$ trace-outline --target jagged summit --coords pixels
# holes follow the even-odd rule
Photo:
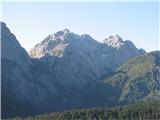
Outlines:
[[[116,48],[120,48],[123,44],[124,46],[124,42],[123,39],[117,34],[113,34],[115,35],[112,35],[105,39],[104,42],[106,44],[109,46]]]
[[[86,51],[90,50],[88,49],[94,49],[98,47],[96,46],[100,46],[100,43],[87,34],[80,35],[69,31],[67,28],[64,29],[53,34],[48,35],[45,39],[34,47],[30,52],[30,57],[35,58],[40,58],[46,56],[46,55],[59,57],[63,57],[66,52],[66,50],[64,49],[68,48],[70,49],[66,49],[71,52],[76,51],[77,51],[77,48],[80,48],[79,50]],[[124,41],[118,34],[110,35],[110,36],[104,40],[104,44],[107,46],[111,49],[118,50],[121,48],[121,52],[120,50],[119,53],[123,52],[121,53],[125,56],[124,57],[129,55],[130,57],[131,53],[128,51],[133,51],[133,53],[138,54],[139,54],[140,52],[133,43],[131,41],[127,40]],[[144,51],[141,51],[142,54]],[[119,55],[114,55],[117,56]],[[80,47],[81,45],[81,48]]]
[[[93,39],[90,35],[87,34],[79,35],[69,31],[68,29],[64,29],[64,30],[59,31],[55,33],[49,35],[41,42],[34,47],[29,53],[31,57],[36,58],[40,58],[45,56],[46,55],[59,57],[63,57],[63,56],[65,52],[66,47],[69,47],[71,52],[76,51],[78,47],[82,46],[81,49],[85,49],[86,51],[94,46],[98,45],[97,44],[97,41]]]
[[[94,39],[88,34],[85,34],[81,35],[82,38],[87,39]]]
[[[70,32],[70,30],[66,28],[63,30],[63,32],[68,33]]]
[[[72,33],[66,28],[64,29],[50,35],[50,39],[53,40],[65,40],[66,37],[70,34]]]
[[[66,28],[64,29],[59,31],[54,34],[55,35],[59,35],[57,36],[63,35],[65,35],[71,32]]]

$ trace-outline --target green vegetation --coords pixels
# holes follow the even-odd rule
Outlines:
[[[160,69],[160,52],[158,51],[155,52],[147,53],[141,56],[139,56],[129,60],[118,68],[110,77],[106,77],[103,81],[106,85],[109,85],[113,87],[113,89],[118,89],[119,95],[118,102],[121,103],[131,103],[141,99],[145,97],[150,94],[152,94],[155,92],[159,91],[159,83],[160,77],[159,79]]]
[[[155,101],[153,102],[143,102],[137,103],[133,105],[130,105],[122,107],[108,108],[102,108],[88,109],[76,110],[61,112],[51,113],[40,115],[35,116],[33,117],[23,118],[23,119],[19,117],[14,118],[13,120],[112,120],[114,119],[133,120],[153,119],[156,120],[160,119],[160,101]]]

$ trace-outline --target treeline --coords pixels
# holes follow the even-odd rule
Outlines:
[[[106,108],[86,109],[69,111],[61,112],[50,113],[41,115],[36,115],[38,116],[24,118],[16,117],[12,120],[111,120],[115,119],[128,120],[144,120],[149,119],[156,120],[160,119],[160,102],[156,101],[152,102],[143,102],[132,105],[124,106],[124,107]]]

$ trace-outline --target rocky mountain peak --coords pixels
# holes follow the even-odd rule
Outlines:
[[[135,97],[139,93],[144,96],[145,91],[149,91],[148,89],[141,91],[142,88],[154,88],[156,91],[158,87],[154,87],[158,85],[159,75],[159,65],[156,64],[156,69],[152,70],[154,63],[159,63],[159,57],[158,53],[154,59],[145,59],[149,57],[143,57],[142,59],[131,62],[133,64],[127,64],[121,67],[123,71],[113,71],[129,59],[143,54],[141,50],[137,49],[133,43],[129,41],[125,41],[118,35],[113,35],[106,39],[106,45],[95,40],[87,34],[81,36],[73,33],[66,29],[57,32],[57,33],[48,35],[44,40],[36,45],[30,52],[30,58],[26,51],[20,45],[15,37],[3,23],[2,26],[1,31],[2,51],[2,90],[2,105],[3,116],[11,117],[12,113],[16,113],[16,115],[27,113],[28,114],[35,111],[35,113],[42,112],[60,110],[58,111],[69,109],[86,107],[82,105],[93,106],[116,105],[120,101],[129,100]],[[105,86],[101,82],[103,78],[105,79]],[[96,96],[100,99],[95,99],[91,96]],[[140,85],[137,90],[136,85],[140,83]],[[126,87],[129,92],[123,91]],[[115,46],[123,46],[119,49]],[[137,78],[143,79],[137,82]],[[104,78],[104,76],[113,75],[108,77]],[[151,80],[151,84],[147,82]],[[113,96],[109,93],[113,92]],[[155,75],[152,74],[155,70]],[[29,59],[31,58],[37,58],[35,59]],[[93,100],[96,101],[89,102]]]
[[[98,44],[91,36],[87,34],[81,35],[79,35],[69,31],[68,29],[64,29],[64,30],[59,31],[53,34],[49,35],[41,42],[34,47],[30,52],[30,57],[36,58],[40,58],[45,56],[47,55],[51,56],[62,57],[64,54],[66,50],[64,50],[68,47],[71,48],[69,49],[71,50],[67,49],[72,52],[76,50],[77,52],[77,48],[81,47],[82,50],[88,51],[88,48],[92,48]]]
[[[105,39],[104,42],[106,44],[109,46],[116,48],[120,48],[123,44],[124,46],[124,42],[123,39],[117,34],[113,34],[115,35],[112,35]]]
[[[84,34],[80,36],[84,39],[93,39],[90,35],[86,34]]]
[[[57,32],[51,35],[51,39],[54,40],[65,40],[65,38],[71,33],[66,27],[65,29]]]
[[[62,31],[65,33],[69,33],[70,31],[70,30],[66,28]]]
[[[66,28],[64,29],[59,31],[54,34],[54,35],[59,36],[65,35],[71,32]]]

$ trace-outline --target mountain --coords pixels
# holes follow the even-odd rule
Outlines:
[[[127,40],[124,41],[119,35],[115,34],[116,35],[112,35],[105,39],[104,42],[107,45],[115,49],[114,51],[112,50],[113,52],[111,53],[113,58],[112,59],[113,63],[117,65],[118,66],[125,62],[127,59],[128,61],[128,58],[134,57],[138,55],[144,54],[146,52],[142,49],[135,48],[137,47],[131,42],[133,41]]]
[[[158,96],[160,91],[160,51],[154,51],[156,52],[147,53],[141,56],[139,56],[129,60],[122,65],[110,75],[110,77],[107,76],[103,81],[106,84],[112,86],[113,89],[117,89],[118,93],[119,91],[118,99],[117,99],[119,103],[132,103],[138,100],[144,99],[146,96],[146,99],[151,97],[151,96],[156,99],[156,96]]]
[[[1,80],[2,88],[1,94],[2,102],[2,116],[6,116],[10,114],[13,114],[14,109],[16,114],[16,108],[11,107],[15,105],[19,106],[18,104],[26,99],[27,92],[29,92],[31,91],[27,88],[30,88],[32,83],[30,80],[30,76],[28,74],[29,65],[31,62],[29,57],[27,53],[20,45],[15,36],[11,33],[9,29],[7,28],[5,23],[1,23],[1,45],[2,49],[1,58],[2,69],[1,73],[2,81]],[[17,100],[18,98],[18,102]]]
[[[100,106],[114,106],[118,105],[117,98],[120,102],[125,100],[118,99],[123,92],[123,88],[119,89],[119,85],[112,85],[112,81],[108,76],[112,77],[116,74],[115,70],[117,70],[120,65],[124,63],[129,59],[142,55],[146,52],[135,47],[135,45],[130,41],[118,40],[118,48],[113,44],[106,42],[102,43],[98,42],[88,35],[78,35],[71,32],[67,29],[65,29],[54,34],[48,35],[43,41],[38,44],[30,51],[29,55],[25,50],[19,43],[15,36],[12,34],[5,24],[1,22],[1,32],[2,54],[1,60],[2,64],[2,69],[1,73],[2,77],[2,92],[1,96],[2,100],[2,117],[4,118],[11,117],[19,115],[22,116],[31,115],[49,112],[57,111],[61,111],[80,108],[88,108]],[[131,96],[126,95],[124,98],[127,102],[131,99],[133,101]],[[112,37],[113,41],[121,38],[117,35]],[[104,77],[107,79],[106,82],[103,81]],[[145,94],[145,95],[139,98],[142,98],[149,94]],[[153,88],[156,88],[154,84],[153,83]],[[134,78],[134,75],[130,76]],[[139,65],[137,62],[137,66]],[[117,89],[119,90],[117,93]]]
[[[125,43],[121,37],[118,35],[117,34],[109,36],[109,38],[106,38],[104,41],[104,43],[108,44],[107,45],[118,49],[124,45]]]
[[[16,63],[20,66],[21,66],[22,69],[26,71],[28,68],[28,64],[30,64],[30,62],[31,62],[29,57],[27,53],[24,48],[22,48],[15,36],[11,33],[9,29],[7,28],[5,23],[1,22],[1,41],[2,47],[1,45],[2,49],[2,57],[1,59],[5,60],[16,61]]]
[[[15,36],[11,33],[9,29],[7,28],[5,23],[1,22],[1,45],[2,49],[1,54],[1,69],[2,67],[1,74],[1,86],[2,84],[1,90],[2,114],[2,118],[10,116],[23,115],[27,115],[33,111],[34,107],[37,103],[37,101],[40,101],[42,97],[41,94],[42,93],[40,88],[43,87],[35,81],[34,80],[30,72],[31,66],[33,64],[28,54],[25,50],[19,43]]]
[[[117,39],[119,40],[120,38],[119,44],[124,44],[121,46],[119,46],[119,49],[116,48],[106,43],[108,42],[100,43],[95,40],[90,36],[86,34],[84,35],[78,35],[71,32],[67,29],[62,30],[54,34],[49,35],[41,42],[34,47],[29,53],[31,58],[37,59],[47,65],[52,73],[58,81],[62,84],[70,86],[70,85],[75,86],[81,88],[90,83],[94,81],[96,81],[103,76],[110,73],[111,72],[121,64],[123,63],[129,58],[145,53],[145,51],[136,48],[134,44],[130,41],[124,41],[118,36],[113,36],[111,41],[113,41]]]
[[[66,30],[60,31],[52,35],[50,35],[46,38],[40,43],[35,46],[31,51],[30,54],[31,58],[36,58],[40,60],[41,62],[46,63],[47,67],[48,65],[50,70],[55,76],[55,80],[56,78],[60,83],[65,85],[66,86],[72,85],[78,87],[84,87],[87,83],[95,80],[103,75],[107,72],[110,72],[110,69],[107,68],[107,66],[111,68],[108,62],[105,62],[106,60],[100,50],[100,48],[99,43],[92,38],[88,35],[84,35],[80,36],[70,32],[69,31],[69,30],[64,29]]]

